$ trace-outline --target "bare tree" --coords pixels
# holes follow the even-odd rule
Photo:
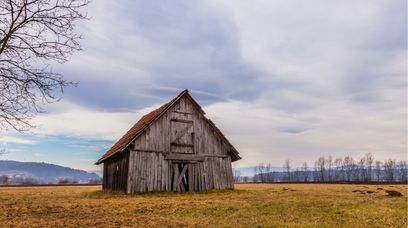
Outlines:
[[[384,175],[386,180],[389,181],[393,181],[395,177],[395,164],[396,164],[395,160],[389,159],[383,163],[384,171]]]
[[[75,23],[80,20],[87,19],[87,15],[81,12],[82,8],[88,4],[90,0],[1,0],[0,5],[0,129],[13,129],[21,131],[34,126],[29,122],[34,114],[43,111],[41,105],[59,100],[59,92],[63,92],[64,87],[74,84],[66,80],[59,74],[52,71],[48,65],[53,61],[60,63],[66,62],[75,51],[81,50],[79,43],[81,36],[75,33]]]
[[[346,181],[350,182],[351,181],[353,180],[354,168],[355,167],[354,160],[352,157],[348,156],[346,156],[343,161],[343,166],[345,167],[345,171]]]
[[[358,169],[357,180],[366,182],[367,180],[365,166],[365,157],[363,157],[359,159],[357,163],[358,165]]]
[[[399,176],[400,182],[407,183],[407,177],[408,165],[406,160],[402,161],[399,161],[398,164]]]
[[[290,176],[291,172],[290,174],[291,169],[290,160],[288,159],[286,159],[284,165],[284,169],[286,170],[287,176],[287,180],[290,181],[291,179],[291,174]]]
[[[337,181],[344,181],[344,166],[342,165],[343,161],[344,160],[340,157],[341,158],[336,158],[334,162],[334,166],[336,167],[336,171],[334,179]]]
[[[255,165],[254,170],[253,182],[258,182],[259,181],[259,177],[258,166],[256,166]]]
[[[379,180],[380,182],[381,174],[381,168],[382,164],[381,161],[375,161],[375,174],[378,182]]]
[[[366,166],[367,170],[367,181],[371,181],[372,179],[372,168],[374,160],[372,153],[370,152],[365,155]]]
[[[302,166],[303,178],[304,182],[307,182],[309,177],[309,168],[307,162],[304,162]]]
[[[0,183],[4,185],[5,185],[9,183],[9,177],[7,175],[4,175],[0,176]]]
[[[265,168],[264,163],[260,163],[262,164],[259,164],[258,169],[259,173],[259,177],[261,182],[265,182]]]
[[[272,182],[273,180],[273,173],[271,171],[271,165],[269,162],[266,166],[266,175],[265,179],[266,177],[266,182]]]
[[[326,161],[324,157],[319,157],[317,161],[315,163],[315,167],[317,175],[317,180],[321,181],[325,181],[326,167],[325,162],[326,164]]]
[[[332,157],[330,154],[327,160],[326,159],[326,163],[327,171],[328,181],[332,181],[332,175],[333,169],[332,171],[333,163]]]
[[[235,183],[242,181],[240,180],[242,179],[240,170],[236,167],[236,163],[234,163],[233,172],[233,178]]]

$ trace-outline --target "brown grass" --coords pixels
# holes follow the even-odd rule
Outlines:
[[[234,227],[281,226],[328,227],[407,227],[407,185],[384,186],[370,185],[293,184],[243,184],[236,186],[236,190],[217,191],[202,193],[160,193],[137,195],[127,195],[119,193],[103,193],[98,186],[83,186],[0,188],[0,221],[3,226],[77,226],[108,227],[129,226],[133,227],[148,226],[161,227],[165,226]],[[388,197],[385,190],[393,190],[403,193],[403,197]]]

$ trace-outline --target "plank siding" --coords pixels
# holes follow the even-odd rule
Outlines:
[[[120,190],[128,193],[143,192],[152,192],[182,190],[181,186],[174,186],[179,173],[177,169],[177,163],[181,162],[188,163],[187,173],[190,187],[185,191],[203,191],[216,188],[217,189],[233,188],[233,182],[231,160],[231,156],[228,152],[229,148],[219,137],[210,126],[203,115],[187,97],[183,96],[163,114],[140,133],[128,147],[129,151],[115,156],[104,161],[103,174],[104,172],[103,190]]]
[[[128,177],[129,157],[129,153],[128,152],[124,152],[119,154],[108,160],[108,161],[104,163],[103,176],[103,190],[124,191],[128,190],[127,189]]]

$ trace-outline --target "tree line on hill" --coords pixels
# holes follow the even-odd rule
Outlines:
[[[38,178],[30,177],[17,177],[13,176],[11,177],[7,175],[0,175],[0,185],[33,185],[54,184],[77,184],[81,183],[82,184],[101,184],[103,179],[99,178],[94,178],[90,179],[87,181],[80,180],[72,178],[64,178],[66,177],[59,178],[55,181],[49,181],[49,182],[42,180]]]
[[[240,175],[239,170],[234,170],[234,178],[235,182],[261,182],[265,183],[274,182],[324,182],[333,183],[346,182],[353,183],[360,182],[364,183],[377,182],[398,182],[407,183],[407,178],[408,166],[406,160],[397,161],[393,159],[388,159],[382,162],[374,159],[373,155],[369,152],[362,157],[355,159],[350,156],[334,158],[331,156],[325,157],[323,156],[318,158],[315,162],[313,167],[310,167],[305,161],[301,168],[292,169],[289,158],[284,162],[283,171],[273,171],[270,163],[266,164],[262,163],[254,168],[254,177],[242,176]]]

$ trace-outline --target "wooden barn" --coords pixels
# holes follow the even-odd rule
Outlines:
[[[164,191],[176,191],[180,192],[191,191],[202,191],[212,189],[222,189],[233,188],[233,175],[231,163],[241,159],[238,152],[211,120],[205,117],[205,113],[200,106],[189,94],[188,90],[184,90],[174,99],[155,110],[144,116],[95,163],[98,164],[103,163],[103,189],[124,191],[128,193]]]

